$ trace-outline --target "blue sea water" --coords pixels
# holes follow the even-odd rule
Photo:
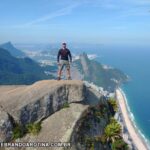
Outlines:
[[[126,84],[122,86],[122,88],[126,95],[128,104],[130,109],[132,113],[131,115],[134,122],[137,127],[149,142],[150,142],[150,47],[146,47],[126,46],[119,47],[116,46],[104,47],[94,52],[100,57],[96,59],[102,63],[107,64],[120,69],[130,76],[131,80],[131,81]]]

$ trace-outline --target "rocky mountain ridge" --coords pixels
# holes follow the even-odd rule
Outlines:
[[[121,70],[115,68],[109,67],[105,67],[107,66],[103,65],[97,61],[89,59],[86,53],[84,53],[80,55],[79,59],[74,61],[73,68],[73,78],[79,78],[83,80],[85,80],[91,83],[93,83],[100,87],[101,87],[105,90],[109,91],[110,92],[114,92],[117,87],[124,83],[128,81],[128,76],[121,71]]]

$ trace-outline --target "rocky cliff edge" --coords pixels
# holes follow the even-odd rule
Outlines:
[[[90,105],[95,104],[99,102],[102,95],[95,90],[90,87],[87,87],[82,81],[76,80],[69,81],[69,80],[62,81],[50,80],[45,80],[34,83],[36,84],[26,86],[25,85],[19,86],[0,86],[0,96],[1,94],[0,101],[0,141],[12,141],[12,134],[15,122],[21,125],[25,125],[29,123],[41,121],[42,119],[42,128],[40,132],[37,136],[32,136],[29,134],[17,141],[26,142],[32,141],[39,142],[45,142],[55,141],[68,142],[72,135],[76,124],[84,113],[87,111]],[[63,105],[66,103],[70,104],[68,108],[63,108]],[[100,102],[105,104],[105,101]]]

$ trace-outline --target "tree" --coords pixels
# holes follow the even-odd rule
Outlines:
[[[115,140],[120,138],[121,137],[120,133],[121,135],[121,128],[120,124],[114,121],[115,122],[112,122],[106,126],[104,133],[105,131],[105,137],[107,142],[112,142],[112,144]]]

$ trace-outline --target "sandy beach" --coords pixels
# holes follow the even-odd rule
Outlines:
[[[129,117],[126,104],[125,101],[125,99],[120,89],[117,89],[116,92],[116,97],[118,101],[120,109],[121,109],[121,112],[127,128],[131,138],[134,143],[134,144],[137,148],[139,150],[148,150],[146,146],[137,132],[132,123]]]

